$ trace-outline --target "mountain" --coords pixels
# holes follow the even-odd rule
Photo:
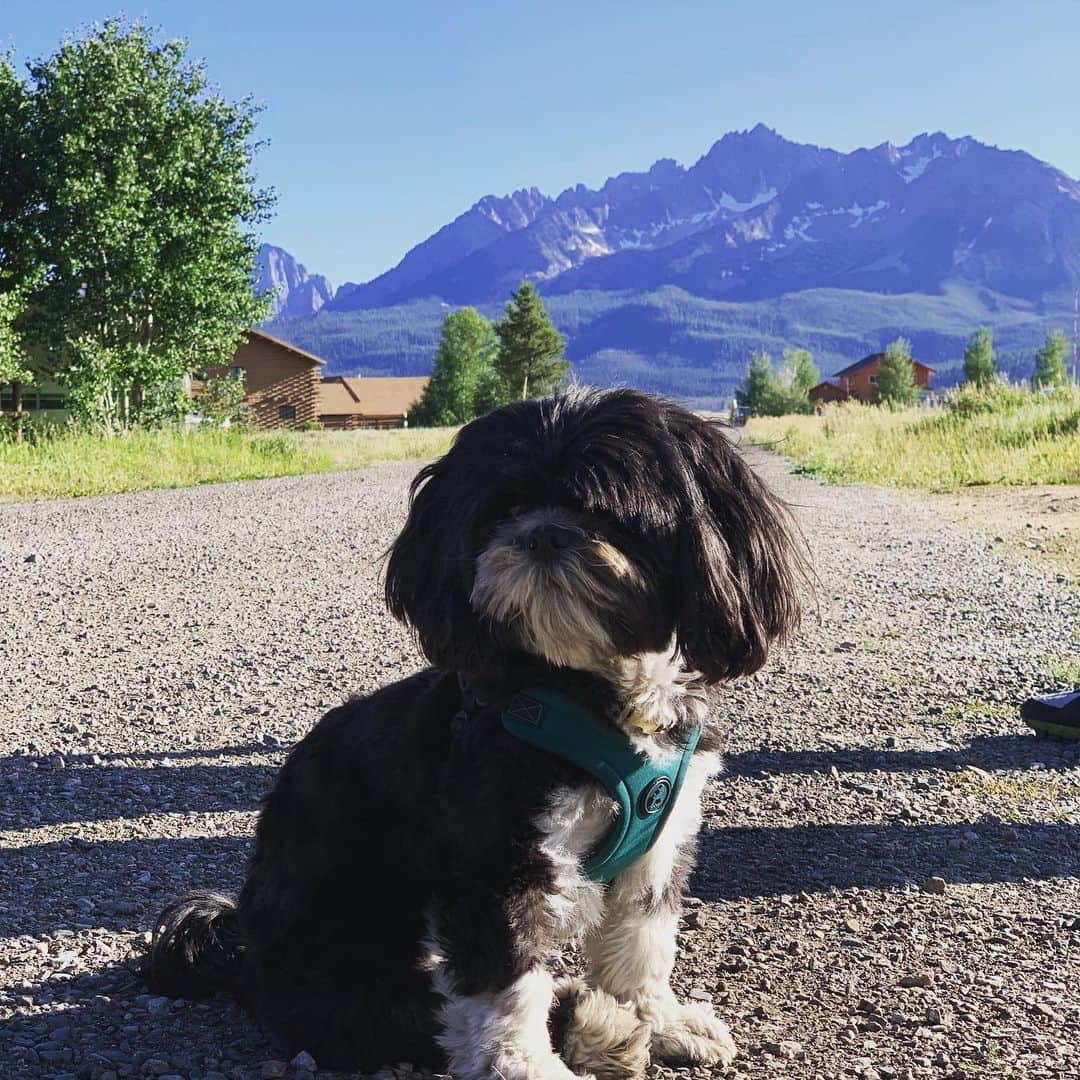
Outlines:
[[[337,310],[388,306],[404,295],[423,295],[423,284],[436,274],[448,271],[474,253],[488,248],[507,235],[526,229],[548,209],[552,201],[537,189],[516,191],[506,197],[486,196],[467,211],[409,252],[396,267],[366,284],[345,283],[339,291]]]
[[[749,131],[728,133],[689,168],[664,158],[645,171],[619,174],[595,190],[579,184],[552,198],[533,187],[501,198],[489,195],[406,254],[398,265],[367,283],[344,285],[318,315],[288,328],[308,348],[327,347],[331,363],[366,371],[428,365],[438,326],[448,306],[470,303],[494,315],[524,277],[537,283],[559,328],[569,335],[568,355],[583,374],[598,381],[633,381],[672,391],[726,393],[741,375],[750,349],[804,344],[815,349],[826,372],[902,333],[912,338],[920,358],[938,368],[946,382],[957,368],[964,340],[980,321],[998,326],[1006,363],[1018,367],[1048,326],[1060,325],[1080,279],[1080,183],[1023,151],[1003,151],[970,138],[924,133],[900,148],[888,143],[848,153],[792,142],[761,124]]]
[[[334,298],[335,290],[327,278],[321,275],[310,275],[304,266],[297,261],[293,255],[281,248],[264,243],[259,247],[256,269],[256,291],[272,293],[273,318],[288,318],[314,315]]]

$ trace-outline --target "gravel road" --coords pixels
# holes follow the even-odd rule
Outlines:
[[[1016,717],[1016,702],[1044,682],[1047,658],[1077,658],[1077,596],[1038,569],[994,555],[990,541],[955,530],[915,500],[872,490],[827,488],[790,474],[783,461],[755,453],[759,468],[799,509],[819,573],[818,602],[797,642],[758,676],[721,692],[716,703],[729,734],[728,771],[709,790],[702,856],[680,937],[679,990],[713,1001],[743,1050],[727,1077],[1077,1077],[1080,1068],[1080,747],[1029,737]],[[331,704],[398,678],[419,664],[408,637],[382,610],[378,558],[400,524],[411,463],[360,472],[0,508],[0,1067],[2,1080],[25,1077],[310,1078],[316,1062],[283,1062],[273,1044],[232,1004],[173,1002],[146,994],[126,966],[165,899],[190,886],[237,887],[257,805],[284,753]]]

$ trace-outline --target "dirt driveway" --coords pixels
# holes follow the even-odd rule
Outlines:
[[[1080,1061],[1080,748],[1029,737],[1016,717],[1016,702],[1077,659],[1077,596],[1049,572],[998,555],[991,544],[909,499],[792,477],[779,459],[755,455],[764,473],[799,509],[820,574],[818,602],[797,642],[762,674],[719,694],[716,704],[729,735],[728,771],[709,790],[702,856],[680,939],[679,987],[713,1003],[730,1024],[743,1051],[729,1077],[1077,1077]],[[257,1028],[229,1003],[174,1003],[145,994],[123,961],[166,897],[192,885],[237,886],[258,800],[288,746],[346,693],[367,691],[413,669],[418,662],[406,635],[384,615],[376,559],[399,526],[411,466],[396,464],[363,472],[0,508],[0,975],[0,1077],[309,1077],[302,1064],[287,1066]]]

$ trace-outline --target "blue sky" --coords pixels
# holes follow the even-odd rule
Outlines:
[[[846,150],[887,140],[900,144],[924,129],[971,135],[1003,147],[1025,149],[1076,176],[1080,173],[1076,104],[1080,77],[1080,3],[1070,0],[951,0],[894,2],[625,0],[429,2],[418,0],[283,2],[276,0],[130,0],[125,12],[189,40],[192,54],[205,58],[211,77],[231,96],[251,94],[265,105],[260,132],[272,142],[257,160],[260,177],[279,192],[278,212],[263,234],[336,283],[373,277],[483,194],[536,185],[551,194],[579,181],[595,187],[614,172],[645,168],[660,156],[690,164],[726,131],[765,122],[787,137]],[[65,31],[116,13],[120,8],[81,0],[5,4],[0,38],[21,60],[51,52]]]

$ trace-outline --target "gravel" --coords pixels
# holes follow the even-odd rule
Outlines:
[[[702,851],[679,937],[678,990],[689,999],[710,1001],[730,1023],[742,1052],[725,1077],[1074,1077],[1080,1073],[1080,747],[1035,739],[1018,720],[1015,705],[1043,682],[1046,659],[1076,657],[1077,595],[1030,565],[1001,559],[988,538],[956,531],[914,498],[859,488],[825,488],[754,451],[759,468],[798,507],[818,572],[817,601],[798,640],[759,675],[718,693],[717,708],[728,737],[728,770],[708,791]],[[418,661],[407,635],[385,615],[378,585],[379,557],[400,524],[412,464],[397,462],[362,472],[0,507],[0,811],[0,1077],[193,1080],[326,1077],[309,1054],[290,1058],[231,1003],[173,1001],[148,994],[128,970],[162,901],[188,886],[238,887],[258,801],[287,750],[329,706],[415,670]],[[710,1075],[653,1066],[653,1078]],[[411,1073],[405,1063],[389,1063],[382,1080]]]

